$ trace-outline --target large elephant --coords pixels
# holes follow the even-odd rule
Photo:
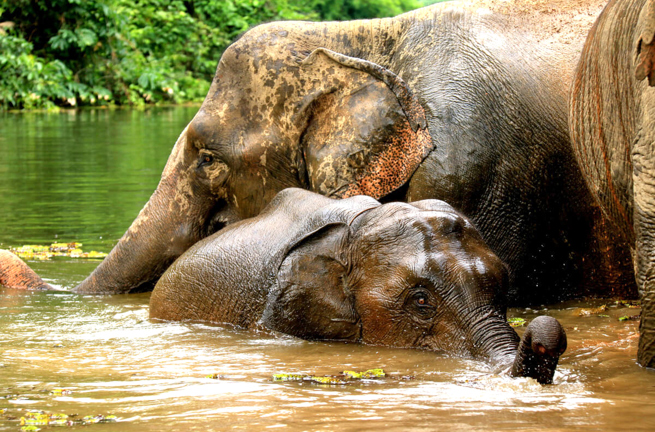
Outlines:
[[[500,2],[480,0],[439,4],[389,19],[328,23],[288,22],[263,24],[247,32],[223,53],[206,99],[173,148],[157,190],[104,262],[75,289],[82,293],[123,293],[151,289],[168,266],[193,244],[229,224],[257,215],[280,189],[296,186],[336,198],[364,194],[386,201],[415,201],[432,198],[445,200],[472,219],[491,248],[510,267],[511,303],[552,301],[579,294],[626,294],[634,290],[628,249],[608,236],[598,209],[584,185],[573,156],[568,136],[567,97],[572,71],[586,34],[604,0],[516,0]]]
[[[570,98],[570,130],[579,163],[587,183],[605,212],[617,227],[617,239],[623,238],[632,246],[636,279],[642,301],[642,312],[638,361],[643,366],[655,367],[655,87],[655,0],[611,0],[588,35],[572,87]]]
[[[505,320],[505,297],[508,275],[504,265],[486,245],[473,225],[446,203],[436,200],[384,204],[364,195],[336,201],[306,190],[292,188],[280,192],[259,216],[236,223],[197,243],[173,263],[157,283],[150,300],[150,317],[169,320],[206,321],[279,331],[303,338],[357,341],[377,345],[430,349],[485,359],[500,367],[507,366],[512,376],[530,376],[542,383],[550,383],[559,358],[566,348],[566,334],[554,317],[538,317],[526,330],[520,346],[518,336]]]

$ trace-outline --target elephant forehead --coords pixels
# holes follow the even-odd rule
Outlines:
[[[375,209],[364,216],[361,227],[366,236],[370,238],[382,237],[395,238],[401,238],[409,236],[416,237],[424,237],[428,240],[440,240],[444,236],[451,234],[458,234],[461,238],[468,237],[479,238],[479,234],[470,221],[454,211],[446,210],[421,209],[407,203],[389,203]]]
[[[394,209],[375,209],[369,213],[377,212],[379,217],[374,217],[365,223],[358,238],[358,246],[366,257],[371,268],[387,268],[403,269],[411,274],[422,275],[435,274],[442,278],[448,275],[459,278],[460,282],[481,276],[491,276],[495,279],[504,275],[505,269],[501,261],[484,243],[478,233],[468,220],[454,212],[422,211],[405,204]]]

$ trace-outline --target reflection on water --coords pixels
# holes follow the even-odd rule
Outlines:
[[[187,123],[197,111],[197,107],[155,109],[147,111],[105,110],[67,111],[60,113],[0,114],[0,247],[22,243],[47,243],[57,239],[82,241],[87,246],[108,251],[127,228],[155,188],[173,144]]]
[[[589,305],[569,302],[544,310],[512,310],[510,314],[528,319],[546,313],[559,318],[567,330],[570,345],[552,386],[543,387],[528,379],[511,379],[493,374],[484,363],[441,356],[429,352],[337,343],[308,342],[285,336],[250,332],[227,327],[197,324],[148,321],[148,294],[87,298],[64,292],[27,293],[0,288],[0,408],[9,410],[0,416],[0,431],[19,431],[18,419],[28,409],[85,415],[114,414],[121,423],[86,426],[84,430],[115,431],[263,430],[267,429],[360,431],[455,430],[652,430],[655,426],[655,373],[636,366],[637,321],[618,322],[620,316],[637,314],[637,310],[611,305],[601,316],[580,317],[576,308]],[[3,246],[64,240],[76,240],[106,252],[132,221],[155,187],[170,149],[196,108],[166,108],[143,113],[126,111],[85,111],[81,113],[6,115],[0,117],[0,242]],[[338,386],[271,382],[271,374],[283,372],[320,375],[381,367],[393,376],[382,381]],[[29,262],[48,282],[59,287],[72,287],[92,271],[97,262],[61,258],[46,262]],[[55,387],[73,390],[71,395],[50,395]],[[222,375],[218,380],[204,378],[212,374]]]

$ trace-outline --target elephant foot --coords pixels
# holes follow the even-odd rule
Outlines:
[[[50,285],[46,283],[30,268],[18,257],[14,254],[5,250],[0,250],[0,286],[14,289],[35,290],[42,290],[53,289]]]
[[[512,377],[532,377],[542,384],[551,384],[560,357],[565,351],[567,347],[567,339],[566,334],[560,323],[554,318],[546,316],[540,316],[533,320],[528,326],[520,342],[516,357],[510,372]]]
[[[652,279],[648,279],[644,285],[647,289],[646,294],[642,296],[642,308],[640,326],[640,333],[638,355],[638,362],[642,367],[655,368],[655,293],[655,288]]]

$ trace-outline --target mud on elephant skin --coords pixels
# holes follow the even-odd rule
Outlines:
[[[586,181],[604,211],[615,225],[617,240],[623,239],[631,245],[637,284],[642,301],[642,312],[638,360],[641,365],[655,368],[655,39],[655,0],[612,0],[608,4],[590,32],[582,53],[570,93],[570,129],[578,161]]]
[[[513,376],[530,376],[542,383],[550,383],[559,358],[566,348],[566,335],[557,320],[542,316],[529,325],[519,348],[519,338],[507,322],[505,300],[507,273],[505,266],[486,245],[472,224],[444,202],[436,200],[382,204],[363,195],[337,201],[302,189],[287,189],[279,193],[259,216],[236,223],[194,245],[165,272],[152,293],[150,304],[150,318],[228,323],[247,328],[264,328],[304,338],[357,341],[370,344],[441,351],[488,360],[499,367],[507,367]]]
[[[512,304],[540,303],[583,294],[624,294],[634,289],[628,248],[612,240],[574,162],[567,128],[567,94],[572,70],[586,33],[605,0],[514,0],[503,2],[473,0],[441,3],[389,19],[325,23],[293,22],[270,23],[251,29],[224,52],[205,102],[174,145],[157,190],[105,261],[76,289],[81,293],[123,293],[151,289],[167,267],[191,245],[231,223],[257,215],[280,190],[295,186],[336,198],[364,194],[387,201],[415,201],[434,198],[448,202],[473,221],[492,250],[509,266]]]

